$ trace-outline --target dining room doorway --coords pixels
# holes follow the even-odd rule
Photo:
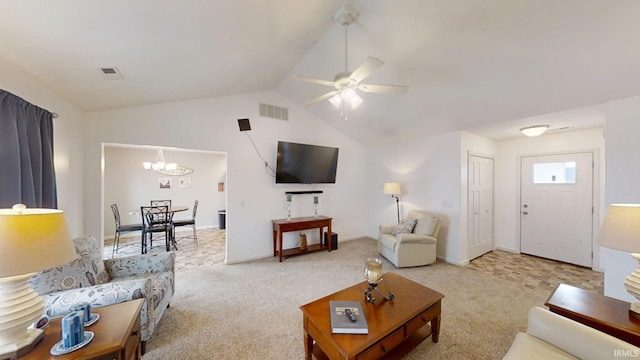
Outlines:
[[[120,212],[120,219],[123,224],[140,223],[140,206],[149,205],[151,200],[167,199],[171,201],[173,206],[187,207],[186,211],[175,213],[175,220],[191,219],[195,201],[197,200],[196,226],[198,234],[207,229],[202,239],[198,235],[198,244],[208,238],[220,239],[220,234],[219,211],[226,209],[226,187],[219,184],[226,184],[227,164],[227,154],[222,152],[140,145],[103,143],[102,202],[103,215],[102,224],[103,233],[102,237],[105,248],[112,244],[115,233],[115,219],[110,207],[116,203]],[[196,245],[192,236],[188,236],[192,229],[177,229],[176,236],[181,243],[181,235],[185,235],[184,246]],[[139,254],[140,246],[140,233],[131,233],[127,235],[132,246]],[[223,236],[224,242],[222,246],[216,245],[216,252],[226,252],[226,236]],[[145,163],[154,164],[161,161],[165,163],[165,171]],[[222,254],[222,262],[227,254]]]

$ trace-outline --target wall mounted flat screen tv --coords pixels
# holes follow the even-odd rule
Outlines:
[[[337,148],[279,141],[277,149],[276,183],[297,183],[306,184],[329,183],[335,183],[339,148]]]

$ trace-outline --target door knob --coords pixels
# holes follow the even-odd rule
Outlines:
[[[529,213],[526,211],[521,212],[525,215],[526,215]]]

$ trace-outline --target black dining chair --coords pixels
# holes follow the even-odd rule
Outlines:
[[[125,225],[121,224],[121,221],[118,207],[116,203],[111,205],[111,209],[113,213],[115,223],[115,227],[114,244],[112,250],[112,259],[117,252],[118,252],[120,240],[121,235],[125,233],[138,231],[142,231],[142,223],[132,224],[127,224]]]
[[[152,247],[153,243],[152,235],[155,233],[164,233],[166,247],[166,251],[171,251],[172,246],[175,247],[175,242],[172,236],[172,227],[168,210],[168,206],[141,206],[141,212],[143,228],[142,229],[142,252],[143,254],[147,253],[148,249]],[[166,221],[163,222],[159,222],[155,220],[158,215]]]
[[[195,200],[191,219],[181,220],[176,220],[172,221],[173,226],[174,230],[174,238],[175,236],[175,227],[187,226],[191,226],[192,227],[194,243],[197,247],[197,242],[196,219],[196,214],[198,206],[198,200]],[[188,238],[191,236],[186,236],[183,238]]]
[[[166,206],[171,209],[172,204],[172,200],[150,200],[150,206]],[[166,215],[160,214],[156,214],[153,218],[153,222],[156,223],[161,224],[167,222],[167,217],[164,216]],[[150,241],[152,244],[153,238],[153,232],[150,236]],[[169,213],[168,216],[172,218],[173,213]]]

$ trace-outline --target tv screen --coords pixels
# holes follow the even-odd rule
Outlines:
[[[277,149],[276,183],[300,183],[304,184],[321,183],[335,183],[338,157],[338,148],[295,143],[279,141]]]

